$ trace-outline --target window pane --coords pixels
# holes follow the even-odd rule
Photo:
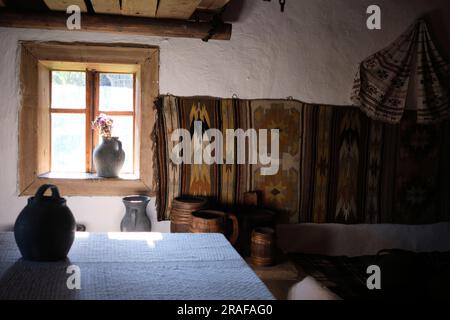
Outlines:
[[[134,157],[133,150],[134,152],[133,143],[133,116],[110,116],[113,120],[112,136],[117,137],[122,143],[122,147],[125,153],[125,160],[124,165],[120,173],[133,173],[133,165]],[[101,139],[99,136],[99,142]]]
[[[51,171],[56,172],[85,172],[85,121],[85,114],[70,114],[52,113],[52,123],[51,134],[52,138]]]
[[[86,109],[86,76],[85,72],[52,71],[52,92],[51,96],[52,100],[51,102],[52,108],[77,109]]]
[[[99,78],[100,86],[99,107],[101,111],[133,111],[133,74],[110,74],[102,73]]]

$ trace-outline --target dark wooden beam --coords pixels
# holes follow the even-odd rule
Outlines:
[[[203,39],[207,36],[212,27],[211,23],[207,22],[198,22],[178,20],[149,18],[114,15],[92,14],[85,13],[81,15],[81,28],[78,32],[98,32],[118,33],[134,35],[172,37],[195,38]],[[77,32],[76,30],[68,30],[66,26],[68,15],[63,12],[30,12],[12,11],[8,9],[0,9],[0,27],[28,28],[32,28],[52,30],[65,30],[69,32]],[[215,29],[215,32],[211,39],[220,40],[228,40],[231,38],[232,28],[231,24],[224,23],[219,27]]]
[[[34,1],[26,0],[3,0],[5,6],[11,9],[18,10],[40,11],[48,11],[48,7],[47,6],[43,0],[32,0]]]
[[[92,4],[90,0],[84,0],[85,2],[85,4],[87,8],[88,13],[92,13],[92,14],[96,12],[94,10]]]

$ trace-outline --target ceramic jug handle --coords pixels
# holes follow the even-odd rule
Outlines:
[[[45,192],[50,188],[52,192],[52,197],[55,201],[56,200],[60,199],[60,196],[58,188],[54,185],[48,184],[44,184],[37,191],[35,196],[36,200],[41,201],[43,200]]]
[[[233,225],[233,231],[229,238],[230,243],[233,245],[237,242],[239,235],[239,225],[238,220],[235,214],[231,213],[229,214],[228,215],[228,219],[230,219],[232,221]]]

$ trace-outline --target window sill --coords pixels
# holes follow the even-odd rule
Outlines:
[[[39,178],[48,179],[62,179],[85,180],[109,180],[107,181],[116,180],[127,180],[125,181],[139,180],[138,176],[134,174],[122,174],[118,176],[120,177],[114,178],[108,178],[98,177],[97,175],[90,173],[67,173],[53,172],[49,172],[39,176]]]
[[[93,174],[83,173],[53,173],[49,172],[38,176],[28,188],[21,194],[22,196],[33,195],[42,184],[53,184],[58,187],[62,196],[122,196],[138,194],[153,195],[151,188],[135,175],[131,174],[127,174],[121,175],[117,178],[105,178],[99,177]]]

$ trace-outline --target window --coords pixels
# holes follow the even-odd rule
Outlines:
[[[135,74],[129,73],[114,73],[98,72],[94,70],[76,71],[51,70],[51,100],[50,104],[51,108],[51,173],[93,173],[95,169],[92,164],[92,156],[93,150],[99,141],[99,137],[91,128],[91,123],[101,113],[108,115],[113,119],[113,135],[120,138],[126,155],[121,174],[134,174],[135,140]]]
[[[20,80],[21,84],[21,107],[19,117],[19,194],[24,195],[32,195],[44,183],[57,184],[63,195],[106,195],[153,194],[153,159],[151,134],[155,123],[154,100],[158,95],[159,49],[148,46],[48,43],[21,42]],[[105,113],[114,119],[113,135],[120,137],[126,154],[126,160],[119,178],[107,179],[95,177],[92,159],[93,150],[99,141],[99,136],[91,127],[91,123],[99,113]]]
[[[86,121],[89,121],[89,114],[86,102],[86,72],[51,71],[51,108],[50,112],[51,132],[51,172],[88,172],[86,156],[91,151],[87,149],[88,144],[86,142],[89,138],[86,128],[88,127]]]

